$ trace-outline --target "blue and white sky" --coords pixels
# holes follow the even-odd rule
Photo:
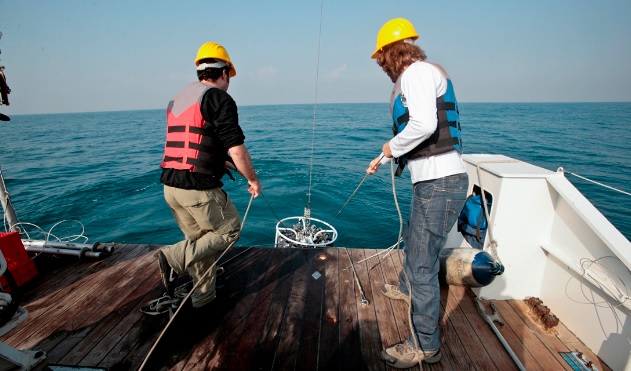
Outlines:
[[[106,0],[0,0],[0,61],[12,90],[9,107],[0,106],[0,113],[11,114],[107,111],[164,108],[173,95],[186,84],[195,80],[194,60],[198,47],[206,41],[219,42],[226,47],[238,71],[228,90],[239,105],[388,102],[392,83],[370,57],[375,47],[377,32],[386,20],[398,17],[408,18],[421,36],[417,43],[426,51],[429,60],[440,63],[450,73],[460,102],[576,102],[631,101],[631,2],[624,0],[492,1],[346,0],[218,1]]]

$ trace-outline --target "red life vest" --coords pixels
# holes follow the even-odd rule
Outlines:
[[[221,178],[225,171],[226,151],[216,135],[214,125],[205,121],[201,113],[200,106],[205,93],[211,87],[200,82],[195,82],[184,88],[169,104],[167,111],[167,130],[163,161],[159,167],[169,168],[213,175]]]

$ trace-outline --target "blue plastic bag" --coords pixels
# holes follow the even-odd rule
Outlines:
[[[485,213],[482,204],[482,195],[474,191],[474,193],[468,197],[458,218],[458,230],[472,247],[482,249],[484,245],[484,241],[487,228],[487,222]],[[491,206],[491,196],[487,193],[485,193],[488,211],[490,216]]]

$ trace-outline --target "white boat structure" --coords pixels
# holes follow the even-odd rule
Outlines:
[[[631,244],[572,184],[561,169],[555,172],[501,155],[468,154],[463,156],[466,164],[471,186],[478,185],[493,196],[489,225],[491,235],[487,234],[486,251],[491,238],[498,242],[497,252],[505,268],[505,272],[494,279],[489,285],[472,289],[477,296],[494,300],[538,298],[582,341],[608,365],[615,370],[631,370],[631,302],[628,290],[631,286]],[[450,233],[446,247],[469,247],[455,227]]]

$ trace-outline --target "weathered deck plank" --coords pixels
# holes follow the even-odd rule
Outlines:
[[[446,321],[449,320],[452,325],[448,332],[444,335],[449,339],[455,337],[460,340],[460,348],[456,345],[454,348],[456,352],[462,353],[461,349],[466,348],[469,356],[468,362],[477,370],[493,370],[495,369],[508,370],[515,366],[513,364],[498,366],[487,350],[486,343],[481,340],[476,331],[468,321],[460,306],[463,299],[469,299],[465,292],[465,288],[456,286],[448,289],[444,285],[441,289],[446,292],[444,303]],[[493,361],[492,365],[488,363],[489,357]],[[457,336],[451,336],[456,333]]]
[[[240,261],[234,261],[239,268],[237,271],[229,266],[224,267],[228,273],[226,278],[233,276],[240,272],[243,279],[238,286],[228,284],[224,286],[228,299],[221,302],[221,310],[216,313],[212,307],[193,310],[192,317],[206,318],[222,313],[220,322],[213,328],[209,326],[207,331],[200,331],[195,335],[200,337],[200,341],[183,343],[185,348],[192,348],[182,369],[187,370],[214,368],[224,368],[235,354],[232,350],[244,331],[243,324],[251,311],[260,289],[264,274],[268,267],[264,264],[257,264],[258,260],[268,261],[260,251],[252,250]],[[199,326],[195,322],[195,318],[191,318],[191,320],[181,325],[183,332],[182,337],[188,337],[185,328],[191,326]],[[218,295],[221,296],[220,287],[218,287]],[[219,280],[217,286],[222,284]],[[206,325],[199,328],[204,329]],[[208,332],[212,336],[207,336]]]
[[[85,305],[81,305],[80,315],[73,315],[55,331],[64,331],[70,333],[76,330],[87,333],[87,336],[72,336],[51,349],[47,351],[49,359],[55,362],[62,360],[71,364],[80,362],[84,355],[100,342],[102,347],[107,343],[108,337],[117,335],[110,334],[114,326],[119,324],[122,319],[124,323],[127,316],[116,322],[107,319],[117,317],[119,307],[124,312],[119,315],[126,316],[130,302],[134,304],[139,303],[138,296],[144,293],[133,290],[137,287],[142,287],[146,293],[151,287],[145,283],[150,277],[151,269],[147,269],[156,263],[151,254],[146,254],[139,259],[136,264],[126,264],[117,271],[115,277],[121,277],[116,280],[109,276],[101,277],[93,283],[95,287],[91,293],[85,297]],[[117,308],[113,313],[109,307]],[[102,350],[106,352],[110,350],[106,348]],[[137,297],[130,296],[133,292]],[[128,319],[135,322],[134,318]],[[83,341],[87,338],[92,340]]]
[[[473,294],[470,289],[457,286],[451,286],[449,290],[451,294],[458,298],[458,308],[462,311],[462,315],[469,324],[473,333],[478,337],[479,344],[484,347],[485,351],[489,356],[495,367],[500,370],[515,370],[517,367],[507,351],[504,348],[499,339],[492,330],[489,333],[489,326],[479,313],[473,297],[468,295]],[[493,369],[493,365],[489,364],[482,359],[480,367],[486,369]],[[483,352],[475,353],[483,356]],[[477,340],[473,339],[470,341],[474,342]],[[475,355],[473,358],[478,359]]]
[[[32,339],[40,339],[41,335],[55,329],[58,324],[58,317],[75,312],[82,306],[76,304],[81,302],[87,295],[94,291],[95,283],[104,272],[114,272],[122,266],[118,262],[129,254],[136,254],[137,250],[133,249],[124,251],[100,262],[90,262],[75,272],[68,268],[64,270],[57,286],[51,287],[42,286],[41,296],[30,302],[28,296],[22,299],[31,303],[28,308],[29,314],[27,321],[32,323],[36,331],[25,331],[25,327],[13,331],[8,341],[27,349],[32,347],[35,343]],[[65,336],[61,333],[53,339],[49,338],[50,342],[61,341]],[[52,348],[54,343],[42,349]],[[57,305],[50,306],[51,301]],[[41,277],[37,280],[45,282]]]
[[[327,249],[326,252],[328,262],[325,266],[324,275],[325,284],[324,295],[324,305],[321,324],[322,332],[318,351],[317,368],[322,369],[340,370],[339,354],[337,354],[340,335],[339,315],[340,299],[340,281],[339,272],[341,264],[340,259],[340,249]]]
[[[554,356],[564,367],[567,371],[571,369],[559,352],[570,352],[578,350],[587,354],[589,359],[594,363],[595,367],[601,370],[605,370],[609,368],[596,357],[589,356],[591,352],[582,342],[561,323],[550,331],[546,331],[533,317],[527,304],[523,301],[514,300],[507,302],[516,312],[526,314],[522,318],[529,328],[533,328],[533,333],[544,343],[547,349],[551,351]]]
[[[251,349],[254,351],[241,353],[238,356],[232,357],[227,369],[233,369],[237,370],[250,368],[253,361],[257,359],[257,353],[260,347],[265,345],[267,334],[265,327],[268,318],[273,311],[272,303],[285,302],[284,298],[279,300],[275,293],[282,290],[277,290],[274,284],[278,278],[275,274],[278,270],[276,265],[270,263],[268,270],[264,273],[264,277],[261,282],[261,286],[251,312],[243,326],[246,333],[236,339],[238,342],[234,349]],[[267,348],[274,349],[275,345]]]
[[[264,369],[271,369],[274,363],[279,340],[278,334],[283,322],[283,317],[289,296],[290,290],[292,283],[290,271],[294,264],[291,264],[292,260],[298,255],[298,252],[289,250],[284,252],[279,252],[280,259],[273,261],[266,275],[261,302],[266,304],[267,308],[261,326],[261,331],[257,334],[254,330],[251,336],[256,340],[250,356],[251,358],[250,363],[245,363],[246,358],[239,357],[235,358],[236,361],[243,360],[242,369],[247,369],[257,364]],[[245,357],[249,357],[246,353]]]
[[[31,313],[29,318],[0,340],[15,348],[45,350],[51,363],[70,365],[103,367],[112,370],[135,370],[146,361],[145,370],[365,370],[392,370],[379,359],[380,351],[407,338],[409,331],[408,305],[403,301],[386,299],[379,291],[383,283],[397,284],[402,260],[400,251],[358,262],[378,251],[355,249],[289,249],[233,248],[220,263],[227,270],[217,280],[218,299],[205,308],[195,309],[185,303],[149,356],[150,351],[168,322],[168,315],[152,316],[141,313],[139,308],[144,303],[163,294],[154,254],[160,246],[138,245],[116,245],[113,256],[98,261],[66,262],[59,267],[48,266],[49,260],[41,256],[35,260],[47,261],[39,278],[29,286],[20,303]],[[424,369],[435,370],[509,370],[517,368],[506,350],[488,325],[477,312],[473,292],[466,287],[441,286],[440,328],[443,334],[443,360]],[[497,327],[527,370],[571,369],[559,352],[581,350],[601,370],[609,369],[560,323],[557,335],[546,332],[529,316],[527,304],[520,300],[494,302],[506,325]],[[353,261],[361,287],[369,304],[362,305],[360,292],[348,257]]]
[[[378,363],[374,362],[374,354],[381,354],[382,348],[377,320],[375,302],[374,296],[379,295],[373,291],[373,287],[370,283],[375,279],[380,286],[381,278],[373,271],[369,272],[369,268],[366,261],[361,262],[365,257],[365,250],[350,249],[346,249],[349,253],[356,268],[357,278],[353,277],[353,281],[355,285],[358,316],[359,331],[362,357],[365,370],[384,370],[385,366],[384,363]],[[366,302],[362,302],[361,291],[363,291]]]
[[[388,283],[388,270],[392,269],[393,277],[395,273],[392,266],[390,257],[386,257],[382,263],[378,264],[376,259],[367,260],[367,264],[370,274],[370,282],[372,293],[371,303],[376,313],[376,323],[379,333],[377,334],[381,340],[379,346],[383,347],[383,344],[396,344],[402,342],[398,329],[396,325],[395,316],[391,303],[393,301],[381,294],[380,290],[383,283]],[[373,252],[367,252],[368,255]],[[379,352],[384,348],[378,350]]]
[[[558,362],[567,370],[573,370],[567,363],[561,355],[561,352],[569,352],[570,348],[559,339],[556,335],[558,329],[554,328],[549,332],[545,331],[544,327],[538,323],[530,316],[522,317],[527,326],[533,329],[533,332],[539,339]],[[506,302],[516,313],[529,313],[530,315],[527,305],[523,302],[516,301],[513,303]]]
[[[299,265],[294,272],[288,299],[279,333],[279,341],[274,362],[274,365],[280,369],[294,370],[296,367],[298,357],[299,341],[303,329],[302,325],[306,309],[308,306],[305,299],[308,286],[310,262],[315,250],[301,250],[299,255],[301,259]]]

